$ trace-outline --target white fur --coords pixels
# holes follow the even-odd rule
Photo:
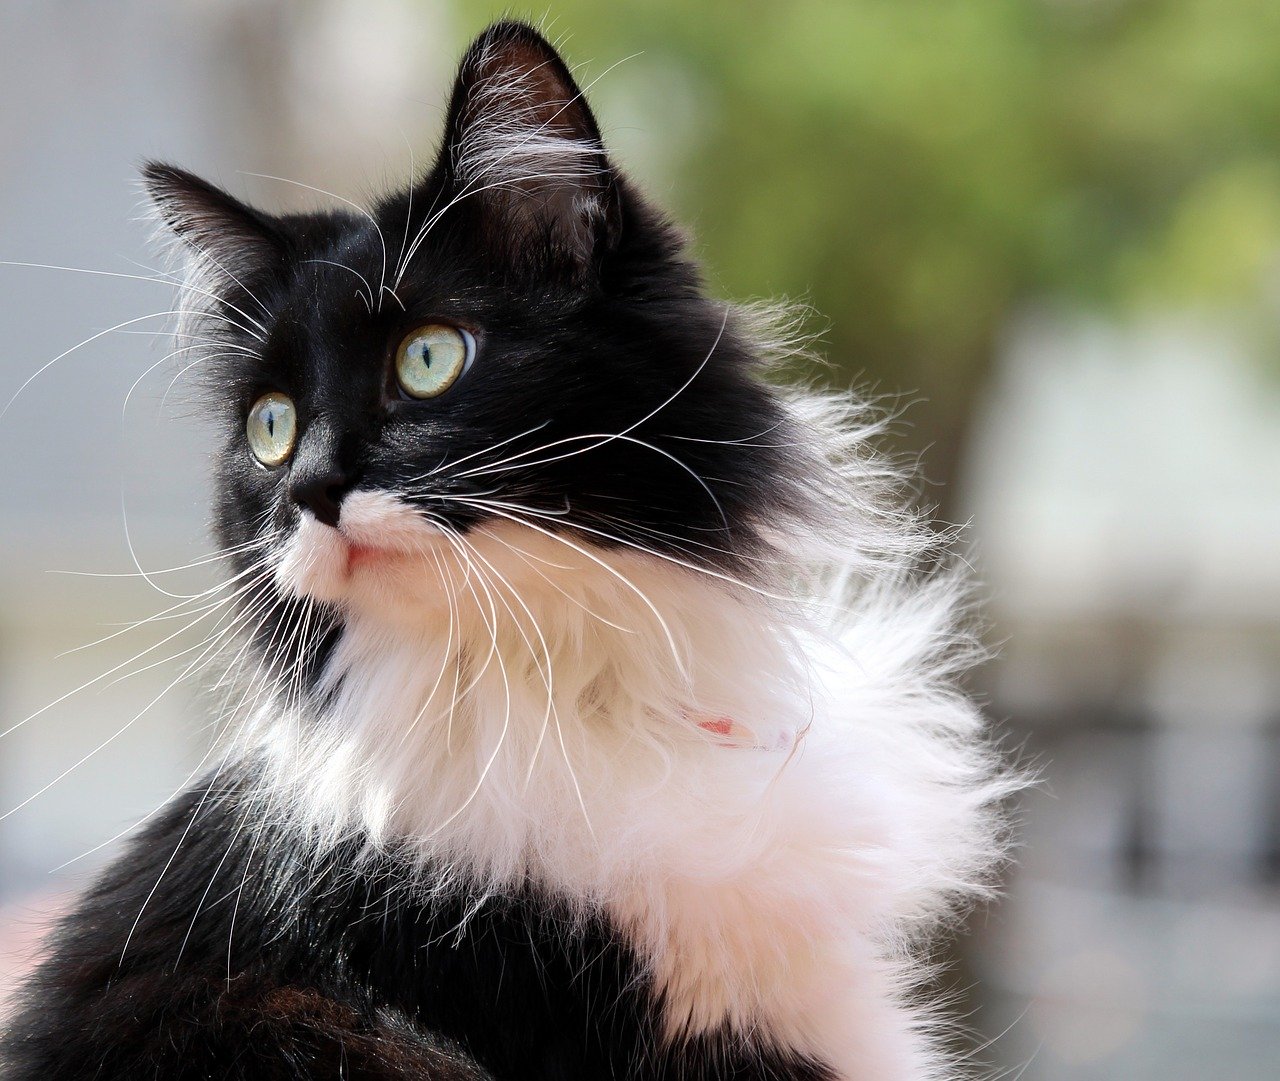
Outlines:
[[[529,67],[513,62],[505,55],[506,43],[496,40],[473,58],[470,76],[472,81],[460,126],[461,143],[454,148],[454,165],[459,175],[481,185],[522,185],[541,179],[583,181],[597,175],[602,149],[597,143],[574,137],[571,113],[579,104],[581,95],[561,82],[548,61]]]
[[[820,598],[746,586],[625,548],[606,549],[503,520],[471,531],[463,548],[414,509],[387,493],[355,492],[344,503],[339,532],[306,518],[277,558],[277,579],[295,594],[341,605],[348,626],[326,671],[322,708],[279,691],[259,701],[240,729],[248,753],[266,758],[265,811],[286,817],[324,847],[364,830],[376,845],[402,844],[444,871],[444,881],[499,892],[532,879],[587,911],[604,912],[629,937],[664,991],[670,1038],[730,1024],[745,1038],[762,1037],[830,1061],[844,1079],[887,1081],[951,1076],[929,1037],[927,1012],[910,1004],[913,944],[958,902],[981,892],[1002,847],[995,806],[1012,784],[995,770],[976,709],[950,686],[954,669],[969,659],[954,616],[961,591],[952,577],[923,580],[908,571],[922,538],[902,519],[873,513],[863,496],[874,479],[852,436],[831,426],[832,406],[804,398],[809,427],[844,464],[823,483],[849,484],[841,513],[876,541],[866,552],[845,549],[846,567],[830,564],[830,548],[780,522],[776,530],[797,564],[766,577],[781,584],[818,556],[829,587]],[[700,723],[728,717],[751,738],[726,742]],[[350,562],[351,545],[377,546],[380,553]]]

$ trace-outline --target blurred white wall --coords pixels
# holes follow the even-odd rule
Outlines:
[[[1280,512],[1280,386],[1257,351],[1266,346],[1228,318],[1168,313],[1128,325],[1040,311],[1011,326],[993,385],[980,410],[965,492],[981,569],[991,588],[990,618],[1004,645],[989,673],[994,714],[1013,718],[1037,755],[1043,783],[1022,804],[1022,849],[1007,899],[986,921],[976,960],[989,1002],[987,1031],[1003,1030],[999,1058],[1044,1081],[1271,1076],[1280,1057]]]

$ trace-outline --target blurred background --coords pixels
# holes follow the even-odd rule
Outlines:
[[[796,376],[871,388],[904,408],[892,446],[922,461],[921,499],[967,530],[999,656],[974,681],[1012,747],[1041,768],[1043,781],[1018,808],[1022,852],[1001,904],[978,913],[949,978],[983,1062],[1025,1080],[1275,1078],[1280,1059],[1280,11],[1274,0],[795,0],[552,2],[531,12],[579,68],[615,157],[689,227],[717,294],[739,298],[784,294],[812,305],[832,367]],[[272,209],[326,202],[316,192],[247,174],[284,176],[358,201],[399,182],[431,156],[454,63],[470,36],[509,5],[468,0],[2,0],[0,13],[0,258],[124,276],[0,265],[0,404],[19,394],[0,420],[0,725],[0,871],[0,991],[26,962],[46,915],[109,854],[118,837],[201,768],[207,738],[197,688],[174,679],[192,659],[178,621],[125,626],[212,582],[209,565],[139,579],[135,568],[182,568],[204,552],[206,434],[182,398],[182,356],[161,333],[172,294],[157,274],[134,176],[143,157],[171,158]]]

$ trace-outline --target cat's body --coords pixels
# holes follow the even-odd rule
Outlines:
[[[787,349],[762,317],[705,298],[675,234],[614,171],[567,69],[532,29],[499,24],[464,59],[437,169],[365,220],[348,213],[269,219],[179,171],[152,166],[147,179],[164,217],[199,255],[185,332],[208,344],[214,401],[229,424],[218,467],[218,529],[232,565],[228,729],[209,775],[144,832],[60,931],[4,1047],[4,1081],[73,1078],[774,1078],[896,1081],[951,1076],[929,1036],[930,1011],[909,1001],[922,937],[982,885],[1000,851],[995,804],[1004,791],[974,708],[950,684],[971,653],[955,622],[956,582],[918,571],[932,541],[885,501],[890,473],[867,453],[858,411],[819,396],[768,387],[759,370]]]
[[[405,886],[405,868],[392,855],[364,856],[357,838],[332,850],[321,865],[294,866],[297,842],[244,826],[225,791],[206,801],[200,791],[181,800],[135,844],[129,859],[100,885],[58,945],[66,970],[13,1037],[15,1076],[63,1078],[374,1079],[428,1078],[455,1081],[489,1078],[826,1077],[825,1071],[777,1052],[760,1056],[731,1039],[711,1035],[684,1047],[662,1050],[639,961],[607,928],[531,887],[488,900],[456,894],[434,899],[412,896]],[[484,1057],[484,1071],[454,1041],[467,1044]],[[180,839],[186,859],[164,870]],[[164,890],[147,898],[163,871]]]

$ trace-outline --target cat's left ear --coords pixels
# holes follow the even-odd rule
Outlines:
[[[543,252],[566,260],[584,270],[617,243],[621,227],[620,194],[594,118],[568,68],[553,47],[532,26],[508,20],[491,26],[473,43],[461,63],[448,113],[441,163],[451,199],[475,201],[487,239],[517,260],[528,261]]]
[[[274,218],[247,205],[220,188],[179,167],[157,162],[147,162],[142,169],[144,187],[165,224],[197,253],[210,259],[228,275],[237,276],[271,268],[279,263],[285,252],[286,242]]]

